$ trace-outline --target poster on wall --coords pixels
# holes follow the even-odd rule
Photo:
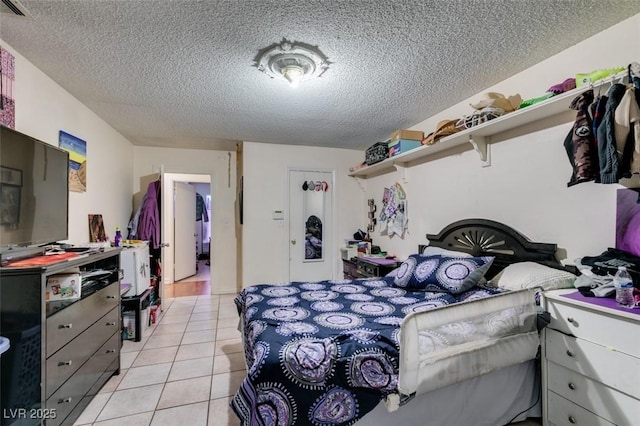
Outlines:
[[[624,188],[617,191],[616,222],[616,248],[632,254],[636,256],[640,256],[640,189],[633,189]]]
[[[64,150],[69,152],[69,190],[75,192],[86,192],[86,175],[87,171],[86,150],[86,141],[83,140],[63,131],[59,131],[59,147]]]
[[[12,91],[15,78],[15,60],[14,56],[0,46],[0,124],[15,130],[15,102]]]
[[[391,237],[397,234],[400,238],[404,238],[405,233],[408,228],[408,222],[407,199],[406,192],[399,182],[394,185],[384,189],[382,200],[383,206],[378,221],[382,225],[381,234]]]

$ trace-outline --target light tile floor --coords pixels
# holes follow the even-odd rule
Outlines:
[[[230,400],[246,374],[240,334],[237,330],[238,315],[233,301],[234,295],[202,295],[165,299],[165,305],[159,321],[145,331],[141,342],[125,341],[121,352],[121,373],[109,380],[73,425],[117,426],[174,426],[178,425],[201,426],[214,426],[239,425],[238,419],[229,407]]]

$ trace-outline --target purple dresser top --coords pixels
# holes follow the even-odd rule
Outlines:
[[[583,296],[579,291],[575,291],[575,292],[563,294],[560,296],[571,299],[585,303],[616,310],[632,314],[640,315],[640,308],[629,309],[618,306],[614,298],[609,298],[587,297]]]
[[[379,258],[373,257],[363,257],[364,260],[381,265],[387,266],[388,265],[393,265],[398,261],[395,259],[390,259],[378,257]]]

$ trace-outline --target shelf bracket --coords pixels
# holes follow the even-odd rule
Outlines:
[[[480,158],[482,167],[487,167],[491,166],[490,144],[488,144],[486,138],[483,136],[473,136],[473,134],[469,134],[469,141],[470,143],[478,154]]]
[[[395,163],[393,164],[396,170],[397,171],[401,173],[401,177],[404,184],[408,183],[408,174],[407,170],[408,168],[406,164],[407,163]]]
[[[365,179],[355,176],[354,177],[354,178],[363,193],[366,192],[366,184]]]

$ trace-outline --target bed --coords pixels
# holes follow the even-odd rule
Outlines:
[[[508,266],[533,262],[546,268],[563,269],[555,257],[556,245],[532,242],[507,225],[485,219],[466,219],[447,226],[439,234],[427,234],[428,246],[422,246],[389,276],[372,279],[336,280],[255,285],[243,289],[235,300],[240,317],[239,326],[243,336],[247,375],[230,403],[244,425],[368,425],[396,423],[406,425],[498,425],[540,416],[539,373],[536,357],[539,345],[539,325],[535,294],[540,288],[509,289],[487,285],[486,280],[497,279]],[[472,271],[457,281],[431,277],[459,269],[462,265]]]

